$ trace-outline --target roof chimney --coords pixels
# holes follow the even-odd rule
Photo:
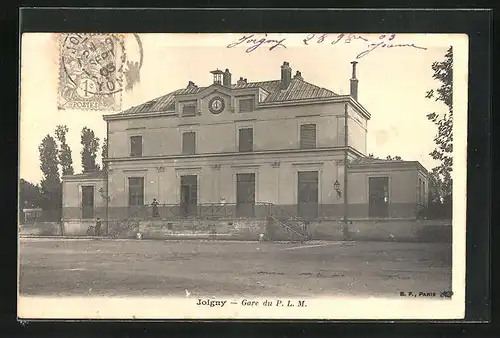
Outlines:
[[[352,66],[352,77],[350,80],[350,95],[353,99],[357,101],[358,99],[358,80],[356,77],[356,64],[359,62],[355,61],[353,61],[351,62]]]
[[[294,77],[294,79],[304,80],[303,79],[303,78],[300,71],[296,71],[296,73]]]
[[[281,83],[280,88],[283,90],[287,89],[290,84],[291,80],[291,76],[292,70],[288,62],[285,61],[281,67]]]
[[[189,81],[188,84],[187,88],[198,88],[198,87],[193,81]]]
[[[231,87],[231,74],[229,70],[230,69],[225,69],[225,71],[223,75],[223,86],[227,87]]]
[[[241,78],[237,81],[237,85],[243,85],[247,84],[247,79],[244,79],[243,77],[239,77]]]

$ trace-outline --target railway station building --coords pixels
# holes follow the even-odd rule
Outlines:
[[[342,95],[307,82],[306,74],[293,70],[288,61],[276,67],[277,79],[252,82],[240,76],[235,82],[229,69],[210,71],[211,83],[207,86],[199,86],[188,80],[185,87],[116,114],[106,115],[108,147],[107,172],[68,176],[63,178],[63,221],[95,220],[96,215],[111,220],[122,219],[138,208],[157,201],[160,218],[181,217],[201,217],[222,209],[235,218],[261,217],[271,206],[284,214],[305,219],[342,219],[347,211],[349,219],[415,219],[419,208],[427,202],[428,178],[426,169],[417,161],[378,160],[367,157],[367,136],[371,115],[358,100],[358,80],[356,76],[356,62],[352,64],[349,95]]]

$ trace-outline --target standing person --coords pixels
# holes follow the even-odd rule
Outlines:
[[[223,216],[226,216],[226,209],[225,207],[226,201],[224,197],[221,197],[220,202],[220,206],[221,212]]]
[[[158,202],[157,202],[156,198],[153,198],[152,206],[152,210],[153,216],[154,218],[158,218],[159,216],[158,206]]]
[[[95,234],[97,236],[99,236],[101,232],[101,229],[102,223],[99,217],[99,216],[96,217]]]

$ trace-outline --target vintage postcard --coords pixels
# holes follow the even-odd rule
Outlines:
[[[350,319],[459,319],[465,316],[465,248],[468,36],[439,34],[355,33],[114,34],[69,33],[24,33],[21,40],[18,316],[22,319],[299,319],[335,320]]]

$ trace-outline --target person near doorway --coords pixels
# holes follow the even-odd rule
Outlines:
[[[153,198],[152,207],[152,213],[154,218],[159,218],[158,202],[157,202],[156,198]]]
[[[225,207],[226,201],[224,197],[221,197],[220,200],[219,204],[220,206],[220,213],[222,216],[226,216],[226,209]]]
[[[102,223],[98,215],[96,218],[95,232],[95,236],[99,236],[101,232]]]

